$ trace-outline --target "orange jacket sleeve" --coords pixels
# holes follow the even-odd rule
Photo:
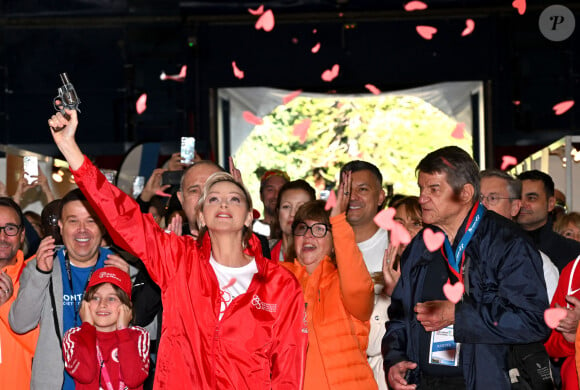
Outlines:
[[[346,219],[346,214],[343,213],[329,219],[332,226],[332,232],[341,292],[341,298],[345,307],[350,314],[361,321],[369,321],[374,305],[374,286],[362,255],[356,243],[354,232]]]

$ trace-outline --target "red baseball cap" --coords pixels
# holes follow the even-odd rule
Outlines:
[[[131,297],[132,283],[129,275],[124,271],[118,268],[113,266],[109,266],[96,270],[91,277],[89,281],[87,287],[87,291],[90,287],[104,283],[110,283],[121,288],[128,296],[130,300]]]

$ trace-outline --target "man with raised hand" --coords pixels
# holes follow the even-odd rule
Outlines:
[[[32,368],[31,389],[54,390],[75,390],[74,381],[64,370],[62,350],[62,337],[67,330],[81,324],[79,313],[83,295],[90,277],[96,270],[108,265],[118,267],[129,273],[129,265],[120,257],[101,245],[104,233],[104,228],[83,194],[79,189],[75,189],[64,196],[61,202],[61,209],[58,223],[61,231],[64,247],[60,248],[54,245],[54,237],[48,236],[43,239],[35,256],[26,266],[21,277],[21,288],[10,310],[9,319],[11,328],[18,333],[25,333],[39,326],[39,335]]]
[[[382,275],[383,258],[389,243],[387,231],[377,226],[374,221],[376,214],[383,208],[385,200],[385,193],[382,187],[382,174],[376,166],[366,161],[354,160],[344,165],[341,170],[341,177],[343,172],[351,172],[352,182],[350,198],[347,213],[347,219],[355,234],[355,239],[369,272],[375,281],[375,304],[370,321],[371,326],[367,351],[368,360],[380,390],[387,390],[381,350],[381,341],[385,332],[385,325],[390,298],[383,291],[384,281]]]

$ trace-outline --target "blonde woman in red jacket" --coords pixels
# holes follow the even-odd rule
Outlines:
[[[350,171],[343,177],[337,196],[337,203],[328,215],[323,201],[311,201],[301,206],[295,216],[293,226],[295,257],[294,263],[282,263],[285,267],[292,271],[302,286],[307,307],[307,320],[309,337],[304,390],[336,389],[353,390],[378,389],[372,371],[367,361],[366,354],[370,325],[369,321],[374,303],[374,288],[372,280],[355,241],[354,232],[346,220],[346,210],[348,206],[351,183]]]
[[[136,202],[116,187],[108,183],[105,177],[82,153],[74,138],[78,123],[76,111],[66,110],[71,120],[65,118],[59,111],[48,120],[56,144],[67,160],[77,183],[105,225],[114,242],[143,261],[151,277],[161,288],[164,312],[154,389],[288,389],[299,390],[302,386],[307,335],[304,323],[305,311],[301,288],[294,278],[276,262],[263,258],[259,241],[251,232],[252,214],[251,199],[245,187],[225,173],[216,173],[208,178],[198,205],[199,243],[191,237],[165,233],[150,214],[142,214]]]

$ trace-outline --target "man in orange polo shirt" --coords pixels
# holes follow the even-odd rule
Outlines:
[[[23,216],[20,207],[10,198],[0,196],[0,389],[10,389],[17,390],[30,388],[32,358],[35,350],[38,333],[38,328],[21,335],[14,333],[11,329],[8,322],[8,315],[12,304],[16,297],[20,285],[19,278],[26,264],[21,247],[24,241],[24,228],[22,224]]]

